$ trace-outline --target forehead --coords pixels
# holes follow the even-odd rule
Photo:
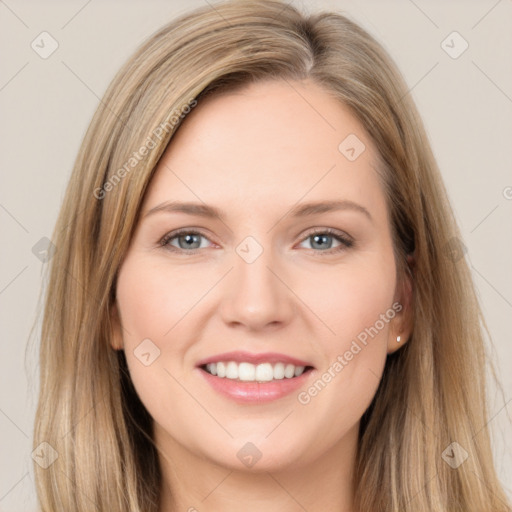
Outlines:
[[[201,200],[209,203],[229,205],[265,211],[280,203],[293,204],[303,198],[309,200],[334,200],[342,198],[384,206],[382,194],[377,172],[374,146],[360,123],[347,107],[318,85],[311,82],[266,81],[251,84],[235,91],[207,98],[190,113],[174,136],[160,161],[147,193],[146,204],[149,208],[159,201],[178,200]]]

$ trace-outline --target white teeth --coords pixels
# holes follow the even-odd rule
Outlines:
[[[294,374],[296,377],[301,375],[304,371],[305,367],[303,366],[296,366],[295,369]]]
[[[273,380],[280,380],[286,378],[288,379],[302,375],[305,369],[305,366],[296,366],[292,364],[277,363],[273,365],[269,363],[264,363],[256,365],[247,362],[237,363],[233,361],[228,362],[208,363],[205,370],[212,375],[233,380],[267,382]]]
[[[255,380],[260,381],[271,381],[273,378],[273,368],[271,364],[269,363],[264,363],[256,366],[256,375]]]
[[[233,363],[232,361],[227,363],[226,370],[226,378],[231,379],[237,379],[238,377],[238,366],[234,361]]]
[[[276,379],[280,380],[284,378],[285,374],[285,367],[283,363],[278,363],[274,365],[273,372],[273,378]]]
[[[256,376],[256,369],[255,365],[248,363],[240,363],[238,366],[238,378],[243,381],[254,381]]]
[[[219,361],[216,365],[216,368],[217,376],[223,378],[226,376],[226,368],[224,363],[220,362]],[[212,363],[212,366],[215,366],[215,363]]]
[[[284,376],[287,378],[294,378],[295,366],[291,364],[287,364],[284,371]]]

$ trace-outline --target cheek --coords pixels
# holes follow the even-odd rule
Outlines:
[[[185,280],[185,274],[133,257],[126,259],[120,271],[116,293],[123,327],[123,343],[128,366],[133,383],[142,401],[149,411],[158,410],[161,397],[168,395],[172,382],[172,377],[170,373],[169,360],[175,361],[178,367],[183,356],[184,348],[180,342],[180,329],[187,314],[198,297],[200,290],[196,288],[189,272]]]
[[[390,258],[374,258],[376,259],[361,260],[360,264],[353,264],[341,265],[335,270],[329,268],[315,273],[314,281],[306,280],[300,286],[299,296],[304,297],[304,301],[324,324],[322,339],[326,341],[326,346],[321,348],[325,353],[332,355],[332,349],[338,350],[365,329],[375,324],[377,320],[391,308],[395,291],[395,277],[394,260]],[[380,330],[385,330],[379,322]]]
[[[191,311],[194,305],[204,293],[205,284],[192,272],[185,272],[177,266],[174,270],[171,266],[145,262],[141,259],[134,258],[125,262],[120,272],[117,291],[118,301],[126,331],[124,335],[130,345],[140,342],[144,338],[154,339],[156,344],[160,340],[166,340],[171,338],[180,321]]]
[[[315,339],[314,346],[322,365],[318,372],[318,380],[298,398],[302,405],[312,405],[320,416],[332,417],[335,410],[339,431],[344,431],[361,416],[370,403],[376,391],[386,361],[389,326],[396,313],[393,307],[396,279],[393,254],[380,252],[380,257],[361,258],[360,264],[342,266],[336,271],[317,274],[314,287],[308,287],[308,302],[317,306],[312,307],[328,328],[323,329],[323,334]]]

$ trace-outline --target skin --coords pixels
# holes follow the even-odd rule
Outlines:
[[[361,125],[346,107],[313,82],[266,81],[252,84],[237,92],[209,98],[189,113],[160,162],[145,197],[140,220],[120,270],[114,314],[116,333],[112,348],[125,350],[131,378],[141,399],[154,420],[155,440],[159,450],[164,482],[160,511],[233,511],[243,509],[247,511],[352,511],[352,483],[360,419],[377,390],[387,355],[404,344],[410,333],[410,283],[397,280],[388,209],[375,166],[376,150]],[[353,340],[398,301],[403,307],[307,405],[299,402],[295,393],[266,404],[239,404],[217,393],[206,383],[195,366],[199,360],[225,351],[279,352],[308,361],[315,368],[301,391],[306,390],[350,347]],[[145,213],[164,201],[198,201],[223,209],[225,221],[162,211],[144,218]],[[357,210],[345,209],[296,219],[286,215],[297,203],[345,199],[367,208],[372,220]],[[167,234],[181,227],[201,230],[200,247],[193,255],[181,236],[168,242],[178,253],[158,243]],[[342,244],[333,237],[321,249],[310,235],[313,228],[332,228],[353,238],[354,246],[333,253]],[[349,161],[337,148],[349,134],[356,134],[367,148],[355,161]],[[250,235],[262,246],[263,253],[250,265],[235,250]],[[160,351],[159,358],[146,367],[133,352],[148,337]],[[250,468],[241,463],[236,453],[249,441],[262,453],[261,459]]]

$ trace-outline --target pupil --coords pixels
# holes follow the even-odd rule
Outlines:
[[[195,242],[198,243],[196,242],[198,241],[193,239],[198,237],[198,235],[192,234],[187,234],[189,235],[184,235],[183,238],[185,239],[187,247],[191,247],[189,246]]]
[[[329,245],[326,241],[327,238],[331,238],[327,235],[314,235],[314,243],[320,243],[320,248],[325,247],[325,245]],[[320,240],[321,240],[321,242],[317,242]]]

